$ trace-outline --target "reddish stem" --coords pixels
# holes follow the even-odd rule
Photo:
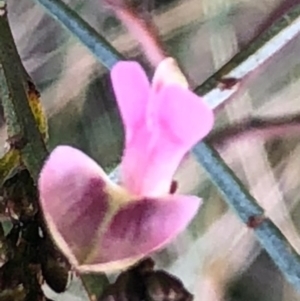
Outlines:
[[[155,67],[164,59],[167,57],[166,52],[160,39],[158,31],[151,17],[148,12],[142,11],[144,12],[139,11],[137,7],[131,4],[127,1],[123,1],[105,0],[105,1],[113,10],[115,14],[119,19],[127,28],[128,31],[138,40],[140,45],[151,64]]]

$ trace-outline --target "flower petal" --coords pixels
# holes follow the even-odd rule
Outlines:
[[[177,85],[172,85],[164,87],[157,97],[153,97],[153,106],[152,110],[155,111],[158,116],[158,125],[161,131],[162,138],[168,137],[168,140],[173,142],[178,147],[186,152],[200,140],[204,138],[212,129],[214,121],[214,116],[213,112],[204,101],[203,99],[191,91],[183,88]]]
[[[163,247],[185,229],[197,212],[201,202],[199,198],[192,196],[170,195],[163,198],[147,198],[131,202],[118,211],[104,232],[102,239],[94,245],[94,253],[88,260],[78,267],[79,271],[87,272],[112,271],[125,268],[132,264],[136,261]]]
[[[159,64],[155,71],[152,82],[152,87],[157,94],[161,89],[163,87],[170,84],[177,84],[184,88],[188,89],[189,86],[186,78],[180,69],[175,59],[171,57],[167,57]]]
[[[70,261],[75,266],[87,256],[94,243],[93,239],[97,234],[102,222],[109,207],[108,200],[108,195],[106,189],[109,183],[109,179],[99,165],[90,158],[80,151],[68,146],[60,146],[54,149],[41,172],[38,184],[40,195],[40,203],[48,227],[55,242]]]
[[[192,92],[177,85],[169,85],[161,88],[158,94],[153,93],[148,106],[147,119],[148,125],[145,124],[136,130],[132,139],[126,146],[122,162],[123,178],[124,184],[129,191],[135,194],[155,197],[169,192],[173,176],[183,157],[195,144],[206,136],[212,128],[214,119],[212,110],[204,103],[202,99]]]
[[[187,226],[198,210],[200,203],[200,198],[189,196],[170,195],[163,198],[144,198],[135,200],[127,194],[121,194],[122,189],[111,182],[98,164],[80,151],[67,146],[60,146],[53,151],[41,172],[38,184],[40,193],[40,203],[48,227],[55,242],[76,269],[83,272],[94,271],[111,271],[127,267],[139,259],[165,245]]]
[[[142,67],[136,62],[121,61],[113,66],[111,73],[111,78],[113,87],[125,129],[126,138],[127,142],[131,137],[133,132],[140,127],[141,124],[145,122],[146,108],[150,92],[150,83]]]

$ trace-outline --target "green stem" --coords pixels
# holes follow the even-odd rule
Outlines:
[[[26,80],[24,76],[24,71],[20,57],[18,54],[8,22],[6,8],[5,4],[0,10],[0,91],[0,98],[4,109],[4,113],[6,121],[8,134],[9,138],[24,140],[25,146],[20,149],[22,160],[34,179],[36,180],[43,164],[47,156],[47,148],[39,131],[32,112],[29,105],[25,88]]]

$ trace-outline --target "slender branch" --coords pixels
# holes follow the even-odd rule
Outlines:
[[[247,78],[255,74],[261,66],[265,65],[269,60],[277,54],[291,41],[298,35],[300,34],[300,4],[297,4],[280,18],[271,26],[259,36],[249,43],[248,47],[241,51],[226,64],[203,83],[196,88],[195,91],[198,95],[204,95],[205,100],[213,110],[214,109],[223,104],[228,100],[236,93]],[[229,87],[226,89],[226,82],[229,82]],[[221,83],[225,81],[225,85]]]
[[[115,14],[124,25],[125,25],[132,36],[136,37],[145,55],[155,68],[166,56],[166,51],[160,38],[159,33],[148,11],[147,12],[145,6],[141,9],[138,8],[143,5],[139,3],[132,3],[132,1],[124,0],[119,1],[111,0],[104,0],[113,10]]]
[[[244,223],[253,228],[260,243],[266,250],[282,272],[288,281],[300,290],[300,262],[299,257],[292,247],[276,226],[266,217],[264,217],[264,211],[241,183],[215,150],[204,143],[199,143],[193,150],[198,160],[206,170],[216,185],[223,194],[228,204],[233,208]],[[300,4],[277,22],[250,47],[236,57],[218,73],[207,81],[195,91],[202,94],[206,94],[205,99],[212,108],[215,108],[233,95],[237,91],[237,87],[234,86],[229,89],[220,89],[219,85],[219,79],[225,76],[227,77],[241,79],[250,74],[260,66],[266,62],[277,52],[281,49],[300,32],[300,20],[299,16],[300,10]],[[94,45],[91,45],[91,41],[82,35],[83,30],[75,31],[74,29],[87,26],[82,21],[78,22],[72,14],[68,15],[69,21],[64,20],[61,16],[66,16],[65,7],[59,4],[60,0],[37,0],[44,5],[70,29],[76,35],[91,49],[106,47],[106,42],[101,39],[92,39]],[[101,62],[107,61],[107,52],[98,52],[94,53]],[[114,51],[114,57],[115,61],[123,58],[117,56]],[[113,64],[106,64],[108,68]],[[74,26],[70,26],[71,22]]]
[[[254,138],[259,136],[265,138],[265,139],[279,137],[285,137],[293,135],[299,135],[300,127],[300,114],[290,115],[281,117],[271,118],[249,118],[217,130],[211,133],[206,140],[209,143],[214,145],[214,147],[221,146],[226,143],[230,142],[230,143],[244,139]]]
[[[193,152],[198,160],[204,168],[211,178],[212,182],[219,188],[229,206],[232,208],[244,223],[255,231],[256,237],[260,243],[289,282],[298,290],[300,290],[300,257],[293,248],[285,237],[269,218],[264,217],[264,211],[250,194],[228,166],[224,162],[218,153],[212,148],[205,143],[200,143],[194,148]]]

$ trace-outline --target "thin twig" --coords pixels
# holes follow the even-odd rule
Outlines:
[[[298,4],[286,13],[264,32],[254,40],[243,50],[236,55],[226,64],[203,83],[196,88],[195,91],[198,95],[203,95],[206,102],[214,109],[228,101],[241,88],[241,84],[258,71],[260,67],[264,65],[273,57],[277,54],[291,41],[298,35],[300,34],[300,5]],[[228,90],[226,86],[227,81],[230,84]]]
[[[193,152],[198,160],[209,175],[212,181],[220,190],[229,206],[233,209],[243,222],[254,230],[257,238],[260,243],[286,278],[296,289],[300,291],[300,257],[277,227],[272,222],[269,218],[265,217],[263,208],[261,208],[239,180],[225,163],[217,152],[205,143],[200,143],[194,148]]]
[[[209,136],[206,141],[216,147],[222,146],[223,144],[232,143],[238,140],[244,139],[255,138],[259,136],[265,139],[272,138],[277,138],[288,137],[292,135],[299,135],[300,127],[300,117],[299,113],[294,115],[271,118],[252,118],[246,119],[216,130],[212,132]]]
[[[104,0],[113,10],[115,14],[126,27],[133,37],[137,37],[139,43],[145,55],[153,66],[156,67],[166,56],[166,52],[159,36],[159,33],[148,11],[144,9],[142,11],[135,6],[138,6],[131,3],[133,2],[126,0],[119,1],[111,0]]]

